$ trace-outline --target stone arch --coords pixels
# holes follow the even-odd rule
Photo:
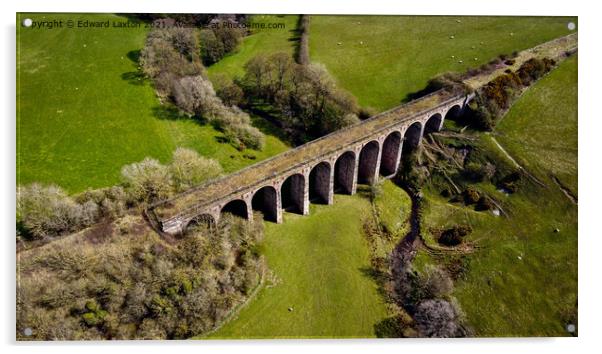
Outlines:
[[[380,172],[381,176],[390,176],[396,173],[397,169],[399,165],[400,153],[402,140],[401,139],[401,133],[398,131],[394,131],[387,136],[383,143],[382,151],[381,155]]]
[[[288,177],[283,183],[281,187],[281,204],[283,209],[290,212],[298,213],[302,214],[304,209],[305,177],[301,174],[297,173]]]
[[[356,159],[354,151],[346,151],[338,157],[335,163],[334,184],[334,191],[346,194],[353,194],[353,187],[355,171],[355,161]]]
[[[203,226],[209,228],[213,228],[216,224],[214,217],[210,214],[203,213],[193,218],[189,221],[188,222],[183,229],[184,234],[185,233],[191,228],[197,226]]]
[[[249,219],[247,203],[241,199],[234,199],[222,207],[220,214],[224,214],[228,213],[242,218]]]
[[[258,211],[262,212],[264,220],[276,222],[278,221],[278,213],[277,192],[275,188],[271,186],[264,186],[256,191],[253,196],[251,201],[252,209]]]
[[[404,152],[413,150],[419,145],[422,133],[422,124],[419,122],[415,122],[407,128],[404,134],[404,139],[403,143],[404,148]]]
[[[442,129],[443,123],[443,118],[441,114],[439,113],[435,113],[437,114],[432,115],[427,121],[425,125],[425,134],[428,134],[439,131]]]
[[[311,202],[318,204],[328,204],[330,192],[330,184],[331,164],[325,161],[322,161],[314,166],[311,171],[309,175],[309,198]]]
[[[372,184],[375,182],[376,172],[378,161],[378,156],[380,147],[378,141],[371,141],[362,148],[359,158],[358,179],[358,183]]]
[[[462,109],[460,105],[455,105],[449,109],[446,113],[445,115],[445,119],[451,119],[453,120],[459,117],[461,113]]]

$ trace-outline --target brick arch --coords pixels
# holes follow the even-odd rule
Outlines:
[[[435,132],[437,132],[441,130],[443,125],[443,118],[442,114],[438,113],[436,113],[429,117],[429,118],[426,122],[424,129],[424,134],[429,134]]]
[[[253,195],[251,201],[252,209],[255,211],[260,211],[263,215],[264,220],[276,222],[278,221],[278,194],[276,188],[270,185],[258,189]]]
[[[383,176],[390,176],[396,173],[399,164],[400,154],[402,146],[402,136],[400,131],[394,131],[389,133],[384,140],[382,147],[380,169],[380,174]]]
[[[409,152],[415,149],[419,144],[422,137],[422,127],[423,127],[421,122],[418,121],[413,123],[405,130],[404,134],[403,145],[404,147],[403,152]]]
[[[191,228],[195,226],[204,226],[210,228],[214,227],[216,225],[216,221],[214,217],[210,214],[206,213],[203,213],[193,218],[187,222],[182,231],[185,233],[187,231]]]
[[[445,119],[452,119],[452,120],[459,117],[462,111],[462,107],[458,104],[456,104],[449,108],[445,114]]]
[[[284,210],[296,213],[303,214],[304,208],[305,182],[306,183],[304,174],[299,173],[294,173],[286,178],[280,187],[281,193],[281,205]]]
[[[242,218],[249,219],[248,208],[247,204],[244,200],[240,199],[234,199],[229,202],[222,207],[219,214],[224,214],[228,213]]]
[[[334,181],[334,191],[346,194],[353,194],[353,186],[355,178],[356,168],[356,153],[353,151],[347,151],[339,155],[335,162]]]
[[[309,174],[309,198],[312,203],[323,204],[328,204],[331,190],[330,180],[331,170],[331,164],[326,161],[322,161],[314,166],[311,170]]]
[[[375,183],[380,145],[377,140],[372,140],[364,145],[361,149],[359,157],[358,176],[358,183],[371,184]]]

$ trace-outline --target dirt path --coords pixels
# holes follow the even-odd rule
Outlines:
[[[562,183],[557,177],[553,175],[552,177],[554,181],[563,193],[574,205],[578,205],[578,201],[577,196],[573,194],[573,192]]]
[[[491,139],[496,145],[499,149],[507,158],[509,160],[519,169],[524,170],[524,168],[511,156],[493,136],[490,136]]]
[[[548,186],[533,175],[526,169],[515,160],[492,135],[488,135],[491,139],[499,149],[515,166],[517,168],[521,171],[534,182],[542,187],[547,188]]]

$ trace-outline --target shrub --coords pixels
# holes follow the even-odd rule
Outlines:
[[[460,323],[459,312],[453,304],[447,301],[439,299],[422,301],[417,307],[414,316],[414,317],[420,336],[425,337],[435,337],[439,338],[460,337],[464,336],[465,334]]]
[[[188,76],[180,79],[173,85],[173,95],[176,105],[186,113],[193,115],[205,116],[205,118],[210,119],[219,114],[223,104],[216,94],[210,81],[201,76]]]
[[[98,208],[96,204],[87,202],[82,205],[77,203],[64,192],[60,187],[54,186],[45,186],[35,183],[30,185],[19,187],[17,193],[17,220],[25,232],[21,235],[27,238],[39,239],[49,236],[55,236],[75,231],[91,224],[97,219],[98,213]]]
[[[235,50],[241,42],[244,33],[242,29],[232,25],[230,25],[236,21],[232,19],[221,19],[217,18],[212,20],[209,27],[200,31],[201,51],[201,55],[203,60],[206,65],[210,65],[218,61],[227,54]]]
[[[457,225],[445,230],[441,233],[438,239],[438,242],[446,246],[456,246],[462,243],[465,236],[472,232],[472,228],[467,225]]]
[[[546,73],[550,71],[553,67],[556,64],[554,60],[547,58],[540,59],[538,58],[532,58],[522,64],[517,73],[523,85],[528,86],[534,81],[538,79]]]
[[[520,173],[521,172],[514,172],[507,175],[501,179],[501,180],[498,184],[499,187],[504,189],[511,193],[514,193],[518,191],[521,183],[522,181],[522,177]]]
[[[476,210],[480,211],[484,211],[493,209],[494,205],[492,199],[487,196],[481,196],[475,208]]]
[[[222,101],[225,105],[230,106],[239,106],[244,103],[244,93],[241,87],[234,82],[234,81],[224,74],[218,74],[214,76],[212,81],[214,86],[215,91],[217,95]]]
[[[171,93],[172,83],[179,78],[185,76],[194,76],[204,74],[204,69],[201,63],[198,55],[199,51],[196,36],[193,28],[173,26],[165,26],[161,27],[155,27],[148,35],[145,45],[140,54],[140,63],[145,73],[154,80],[155,87],[160,95],[168,97]]]
[[[475,99],[469,103],[469,110],[468,117],[472,124],[478,129],[489,131],[493,130],[495,126],[496,114],[491,111],[495,109],[490,109],[491,105],[484,101],[478,94]],[[499,112],[499,107],[494,110]]]
[[[218,61],[225,55],[225,51],[223,43],[217,38],[214,31],[210,29],[204,29],[200,31],[201,54],[203,61],[206,65],[210,65]]]
[[[482,164],[478,162],[474,161],[469,161],[471,162],[467,162],[464,168],[464,171],[467,177],[472,180],[478,182],[485,180],[489,180],[495,175],[496,167],[492,164],[488,162]]]
[[[479,200],[480,196],[479,192],[474,188],[470,186],[463,191],[464,202],[468,205],[476,203]]]
[[[172,182],[169,168],[163,165],[158,161],[150,158],[146,158],[140,162],[124,166],[121,171],[122,180],[130,201],[136,202],[151,203],[166,199],[170,197],[172,193]]]
[[[174,188],[179,192],[183,191],[200,184],[205,181],[219,176],[223,171],[218,161],[200,156],[196,151],[180,147],[174,151],[172,163],[169,166],[173,182]]]
[[[91,300],[85,303],[85,308],[86,312],[82,314],[82,318],[85,324],[90,327],[101,325],[104,321],[108,314],[108,312],[104,310],[97,304],[95,300]]]
[[[426,298],[436,298],[444,296],[450,294],[453,289],[453,283],[450,277],[445,270],[435,266],[429,265],[425,270],[421,278],[422,286],[425,299]]]
[[[92,203],[96,204],[98,212],[98,217],[106,217],[114,219],[123,215],[126,209],[127,196],[122,186],[114,186],[112,187],[97,189],[89,189],[75,197],[76,202],[83,205],[87,203]]]
[[[231,124],[224,127],[224,133],[227,139],[240,150],[244,150],[245,148],[249,148],[257,150],[262,150],[265,144],[264,136],[258,129],[249,125],[243,124]]]
[[[364,120],[369,118],[378,114],[378,112],[375,108],[371,107],[361,107],[359,110],[358,114],[358,118],[361,120]]]
[[[481,89],[480,94],[488,101],[493,101],[499,108],[505,109],[509,107],[511,100],[515,97],[516,91],[522,84],[521,78],[516,73],[510,73],[499,76],[491,81]]]
[[[462,238],[458,233],[454,232],[453,233],[453,229],[448,229],[450,230],[445,230],[440,236],[438,239],[438,242],[446,246],[456,246],[462,243]]]

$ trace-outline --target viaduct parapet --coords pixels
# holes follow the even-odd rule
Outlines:
[[[217,223],[223,213],[227,212],[249,219],[253,219],[253,211],[261,211],[265,220],[281,223],[283,211],[307,215],[310,203],[333,204],[333,193],[354,194],[358,184],[374,184],[381,178],[390,178],[395,175],[399,167],[402,153],[416,147],[426,133],[440,130],[446,118],[459,114],[465,107],[470,98],[463,94],[438,91],[429,95],[377,115],[361,122],[247,167],[239,171],[208,182],[170,199],[151,206],[147,211],[148,217],[165,233],[173,235],[184,232],[189,225],[196,223]]]

